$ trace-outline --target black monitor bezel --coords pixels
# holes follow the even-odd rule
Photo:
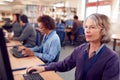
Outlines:
[[[3,78],[0,80],[7,79],[7,80],[15,80],[13,79],[13,74],[12,74],[11,65],[10,65],[9,56],[8,56],[8,51],[7,51],[6,42],[5,41],[3,30],[2,28],[0,28],[0,49],[1,49],[1,54],[0,55],[1,55],[1,58],[3,62],[2,62],[4,64],[0,65],[1,67],[0,67],[1,68],[0,70],[3,72],[0,72],[0,75]],[[3,68],[3,69],[2,68]],[[2,70],[1,69],[2,69]],[[5,78],[6,77],[6,78]]]

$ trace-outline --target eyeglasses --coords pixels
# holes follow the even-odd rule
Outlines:
[[[38,28],[42,30],[46,28],[44,27],[42,27],[38,26]]]
[[[94,30],[98,29],[102,29],[102,28],[94,26],[95,25],[90,25],[92,26],[85,26],[84,29]]]
[[[42,30],[42,29],[46,29],[45,28],[42,24],[38,24],[38,28]]]

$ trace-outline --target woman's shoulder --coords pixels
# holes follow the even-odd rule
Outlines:
[[[90,44],[86,42],[86,43],[81,44],[77,47],[75,48],[87,48],[89,45]]]
[[[81,44],[73,50],[80,51],[80,52],[83,51],[87,50],[87,49],[89,45],[89,43],[84,43],[82,44]]]
[[[108,55],[108,57],[119,57],[119,54],[115,51],[111,49],[108,47],[106,47],[105,52],[106,55]]]
[[[49,41],[54,41],[55,39],[55,41],[59,39],[58,34],[57,36],[56,31],[52,31],[52,33],[53,34],[49,35]],[[45,36],[44,35],[44,37],[45,37]]]

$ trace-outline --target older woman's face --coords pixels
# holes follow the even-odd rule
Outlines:
[[[101,33],[102,29],[98,26],[96,26],[94,22],[92,21],[94,20],[88,19],[87,20],[85,24],[85,35],[86,41],[91,42],[100,42],[101,38]]]
[[[48,29],[45,28],[45,26],[42,26],[44,25],[40,22],[38,22],[38,29],[41,33],[42,35],[46,34]]]

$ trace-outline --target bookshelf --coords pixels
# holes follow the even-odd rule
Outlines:
[[[40,14],[40,8],[39,10],[40,6],[38,5],[26,5],[24,11],[24,12],[28,17],[29,22],[32,24],[36,23],[37,22],[37,18]]]

